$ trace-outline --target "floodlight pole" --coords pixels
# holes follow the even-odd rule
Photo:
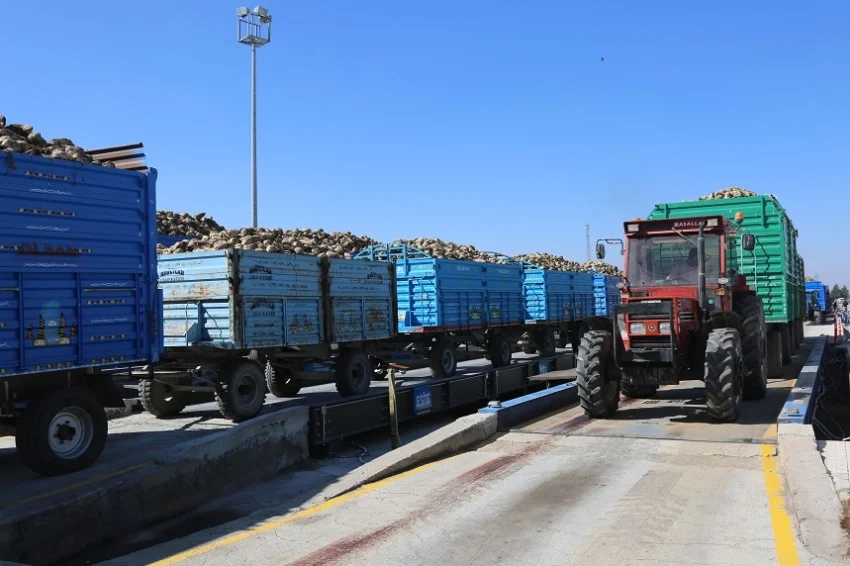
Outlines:
[[[257,198],[257,158],[256,105],[256,44],[251,44],[252,56],[252,70],[251,74],[252,78],[252,91],[251,114],[252,121],[251,128],[251,155],[252,167],[251,192],[252,227],[257,229],[258,225]]]

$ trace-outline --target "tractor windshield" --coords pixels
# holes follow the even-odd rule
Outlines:
[[[676,233],[672,235],[633,237],[629,238],[628,263],[627,276],[631,285],[642,286],[697,285],[699,269],[697,259],[697,235]],[[705,234],[706,280],[708,284],[716,283],[720,275],[720,234]]]

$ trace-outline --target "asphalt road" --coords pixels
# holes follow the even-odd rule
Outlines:
[[[45,497],[59,497],[81,487],[95,485],[98,481],[119,475],[156,458],[159,453],[179,443],[236,425],[220,416],[216,402],[188,406],[177,418],[157,419],[147,412],[109,421],[110,435],[103,454],[94,467],[61,477],[45,478],[30,471],[19,461],[12,436],[0,437],[0,504],[0,510]],[[296,399],[280,399],[269,394],[266,398],[265,413],[295,406],[318,404],[339,399],[334,383],[304,388]],[[492,367],[487,359],[479,358],[459,363],[458,375],[477,373]],[[430,377],[430,370],[426,368],[409,371],[399,376],[405,384],[425,380]],[[386,389],[387,381],[377,381],[372,384],[371,391],[378,392]],[[514,361],[536,357],[515,352]]]
[[[710,565],[813,564],[795,537],[794,518],[787,513],[775,456],[776,418],[811,346],[805,345],[780,379],[772,380],[767,400],[747,403],[737,424],[716,424],[707,420],[699,382],[661,389],[657,399],[625,402],[613,420],[587,420],[576,406],[541,417],[477,449],[398,475],[324,503],[300,497],[284,482],[264,486],[269,503],[251,515],[116,558],[113,564],[216,564],[365,565],[434,564],[472,566],[498,563],[516,565]],[[820,328],[809,328],[807,334],[820,335]]]

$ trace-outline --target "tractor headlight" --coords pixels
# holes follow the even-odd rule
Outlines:
[[[659,333],[662,334],[670,334],[670,322],[661,322],[659,325]]]
[[[646,330],[645,323],[639,322],[641,323],[630,323],[629,329],[631,334],[645,334]]]

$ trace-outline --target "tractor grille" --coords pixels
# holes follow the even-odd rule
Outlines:
[[[630,336],[631,349],[670,349],[670,336],[665,336],[661,337],[655,336]]]

